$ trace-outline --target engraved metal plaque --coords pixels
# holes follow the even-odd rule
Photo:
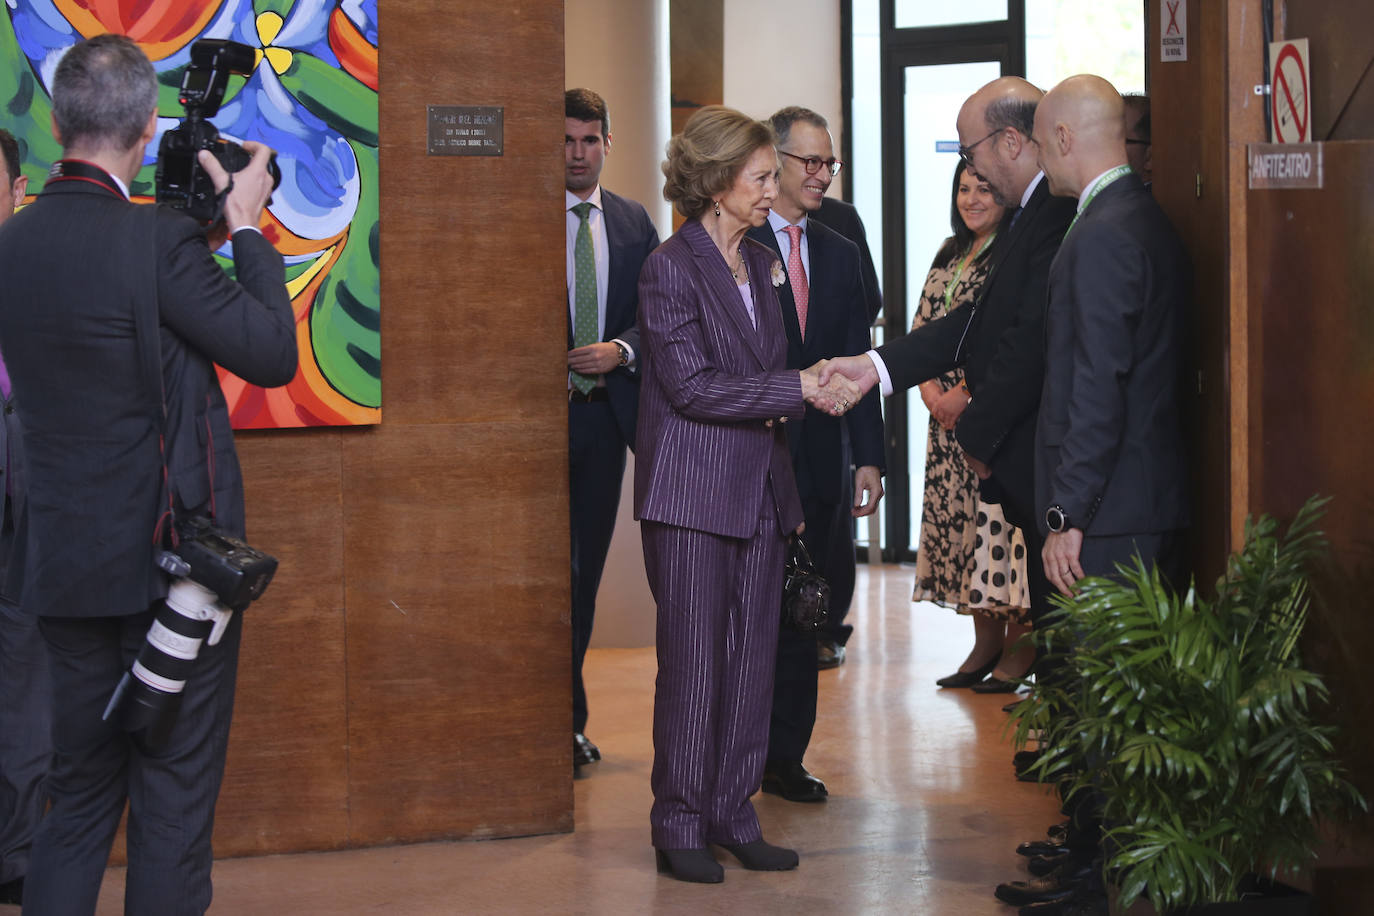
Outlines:
[[[428,155],[481,156],[503,156],[503,129],[504,107],[452,106],[429,105],[428,110]]]

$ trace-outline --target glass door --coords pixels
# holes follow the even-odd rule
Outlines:
[[[950,188],[958,157],[957,114],[964,101],[980,87],[1002,75],[1020,72],[1024,61],[1024,30],[1021,20],[1022,3],[1011,2],[1003,21],[921,28],[885,28],[882,70],[882,176],[884,272],[884,318],[876,335],[882,343],[908,332],[934,254],[950,233]],[[902,391],[887,399],[884,412],[889,446],[883,558],[889,562],[913,560],[919,539],[929,415],[917,392]],[[888,6],[883,12],[888,16],[901,11]]]

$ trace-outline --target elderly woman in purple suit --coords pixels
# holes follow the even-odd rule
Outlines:
[[[647,575],[657,606],[657,678],[655,694],[652,835],[659,869],[688,882],[717,883],[725,876],[707,844],[723,847],[750,870],[787,870],[798,866],[797,852],[765,843],[750,797],[759,787],[765,756],[784,562],[784,538],[803,522],[783,422],[803,416],[804,400],[838,414],[858,400],[857,388],[818,389],[817,368],[785,370],[787,344],[776,289],[787,275],[770,249],[745,238],[747,228],[764,224],[777,191],[778,166],[771,127],[726,107],[712,106],[699,110],[667,146],[664,195],[688,220],[646,260],[640,277],[641,391],[635,474],[635,508],[641,527]]]

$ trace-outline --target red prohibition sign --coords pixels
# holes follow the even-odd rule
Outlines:
[[[1296,142],[1304,142],[1307,136],[1308,125],[1310,121],[1310,103],[1304,70],[1300,56],[1295,46],[1287,43],[1280,51],[1275,67],[1275,84],[1271,89],[1271,110],[1276,138],[1282,142],[1290,142],[1282,134],[1278,108],[1280,91],[1282,91],[1297,130]],[[1302,82],[1300,97],[1303,103],[1301,109],[1294,102],[1294,97],[1284,73],[1283,64],[1290,59],[1295,63],[1298,76]]]

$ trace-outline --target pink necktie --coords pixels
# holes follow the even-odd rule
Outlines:
[[[802,261],[800,247],[802,230],[800,226],[785,226],[790,242],[790,249],[787,266],[789,281],[792,287],[801,336],[804,340],[809,300],[809,289]]]

